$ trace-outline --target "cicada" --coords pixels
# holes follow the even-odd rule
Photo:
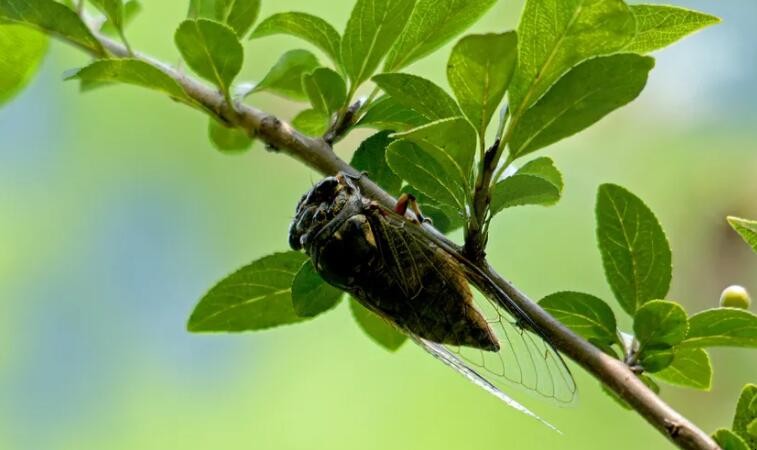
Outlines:
[[[445,250],[424,239],[419,231],[419,223],[405,218],[406,207],[413,207],[419,220],[423,218],[412,196],[404,194],[393,211],[362,196],[354,177],[341,173],[336,176],[323,179],[300,199],[289,232],[289,245],[296,250],[304,249],[317,271],[325,281],[347,292],[364,306],[409,336],[424,349],[512,406],[531,415],[532,413],[503,393],[501,386],[509,381],[560,403],[571,403],[575,398],[576,386],[569,370],[557,352],[519,308],[507,297],[495,299],[474,297],[466,277],[466,267]]]

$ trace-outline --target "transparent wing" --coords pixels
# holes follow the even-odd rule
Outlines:
[[[524,406],[510,397],[481,375],[469,367],[443,345],[431,342],[414,335],[409,336],[422,348],[436,358],[448,366],[457,371],[470,381],[496,397],[512,408],[537,420],[551,429],[561,434],[560,430],[534,413]]]
[[[462,366],[496,388],[518,386],[563,407],[573,404],[577,397],[577,388],[573,377],[561,356],[545,338],[536,332],[528,331],[518,324],[533,324],[530,318],[520,311],[521,317],[512,318],[502,305],[487,297],[482,296],[475,299],[475,306],[485,318],[495,334],[500,345],[498,353],[474,348],[434,345],[438,347],[445,347],[457,358],[457,366],[453,365],[459,372]],[[424,258],[439,272],[441,279],[449,275],[447,267],[438,267],[440,260],[432,255],[433,251],[417,231],[417,226],[391,213],[381,221],[383,240],[388,244],[395,262],[391,268],[396,271],[396,276],[409,292],[422,288],[416,269],[419,262]],[[517,313],[520,309],[508,298],[501,299]]]
[[[476,305],[495,333],[500,344],[500,351],[492,352],[466,347],[456,347],[448,346],[449,350],[496,386],[500,387],[516,385],[562,406],[572,405],[578,396],[575,381],[561,356],[557,352],[543,337],[522,328],[505,313],[502,308],[489,299],[476,299]]]

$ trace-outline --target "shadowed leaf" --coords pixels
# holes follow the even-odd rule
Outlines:
[[[431,121],[459,116],[461,112],[456,102],[441,88],[430,81],[414,75],[395,73],[375,75],[372,80],[399,104],[415,111]]]
[[[308,98],[304,90],[302,79],[304,75],[310,73],[319,66],[318,59],[310,52],[305,50],[297,49],[284,53],[266,75],[261,82],[256,85],[252,92],[268,91],[294,99],[301,100],[305,100]]]
[[[562,176],[550,158],[542,157],[529,162],[522,167],[514,174],[498,182],[495,186],[492,193],[491,208],[493,214],[510,207],[525,205],[552,205],[559,201],[563,187]]]
[[[386,160],[386,150],[393,140],[389,136],[391,131],[382,131],[370,137],[361,143],[352,158],[350,165],[358,170],[366,172],[369,177],[386,191],[395,197],[399,195],[402,184],[402,179],[397,176],[391,169]]]
[[[339,74],[332,69],[321,67],[308,74],[303,75],[302,83],[305,91],[314,109],[329,117],[334,113],[341,109],[346,101],[347,90],[345,82]]]
[[[399,131],[403,131],[420,126],[428,122],[428,120],[413,110],[401,104],[391,96],[382,96],[371,104],[356,125],[358,127],[370,127],[384,130]]]
[[[613,344],[618,342],[616,321],[613,311],[604,301],[591,295],[578,292],[558,292],[542,298],[539,303],[546,311],[573,331],[588,340],[600,342],[606,344]]]
[[[326,283],[316,271],[310,259],[308,259],[302,266],[295,277],[292,286],[292,301],[295,312],[301,317],[311,318],[336,307],[343,296],[344,292]]]
[[[253,143],[253,139],[244,131],[240,129],[227,127],[211,117],[209,120],[209,129],[208,131],[210,140],[214,147],[220,151],[226,153],[241,153],[250,149]]]
[[[398,350],[407,339],[405,335],[400,332],[389,323],[374,313],[362,306],[357,300],[351,299],[350,306],[353,316],[360,327],[374,342],[392,352]]]

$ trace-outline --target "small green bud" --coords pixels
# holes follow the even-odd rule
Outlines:
[[[720,299],[720,307],[730,307],[744,309],[749,309],[751,302],[750,296],[744,287],[736,285],[733,285],[726,288],[722,293]]]

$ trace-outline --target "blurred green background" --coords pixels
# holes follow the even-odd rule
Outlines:
[[[56,41],[32,86],[0,111],[0,449],[73,449],[440,449],[444,448],[619,449],[666,448],[671,446],[636,415],[620,408],[602,393],[596,381],[574,366],[581,396],[575,408],[560,409],[514,389],[513,395],[564,431],[563,437],[510,409],[409,344],[393,355],[373,344],[353,323],[347,305],[304,325],[240,335],[190,335],[184,324],[196,301],[214,282],[246,262],[287,247],[285,233],[297,199],[320,176],[286,157],[267,152],[260,143],[244,156],[224,156],[211,148],[206,137],[207,118],[153,93],[130,87],[108,87],[81,95],[75,82],[61,82],[62,71],[88,62],[84,55]],[[722,16],[725,22],[658,54],[658,64],[641,99],[584,133],[541,152],[552,156],[565,175],[565,198],[554,208],[515,208],[495,222],[489,249],[492,264],[535,299],[558,290],[582,290],[607,299],[622,318],[605,282],[594,234],[593,199],[600,182],[618,182],[644,199],[657,214],[669,236],[674,254],[674,280],[670,297],[684,304],[690,313],[717,305],[719,292],[728,284],[743,284],[757,295],[757,259],[724,222],[727,213],[757,219],[757,52],[757,3],[752,0],[708,1],[681,0],[677,3]],[[742,384],[757,381],[757,361],[749,350],[712,350],[715,371],[713,390],[705,393],[664,386],[663,397],[708,431],[729,424]],[[171,35],[186,12],[185,1],[144,1],[144,10],[129,32],[133,46],[172,62],[180,61]],[[244,79],[259,80],[283,50],[306,45],[292,39],[276,37],[247,42]],[[352,1],[264,0],[262,16],[289,9],[319,14],[343,30]],[[502,0],[471,31],[501,31],[515,27],[521,2]],[[409,69],[446,86],[444,71],[450,45]],[[302,106],[259,93],[250,102],[290,119]],[[337,152],[346,159],[368,131],[360,131],[338,145]]]

